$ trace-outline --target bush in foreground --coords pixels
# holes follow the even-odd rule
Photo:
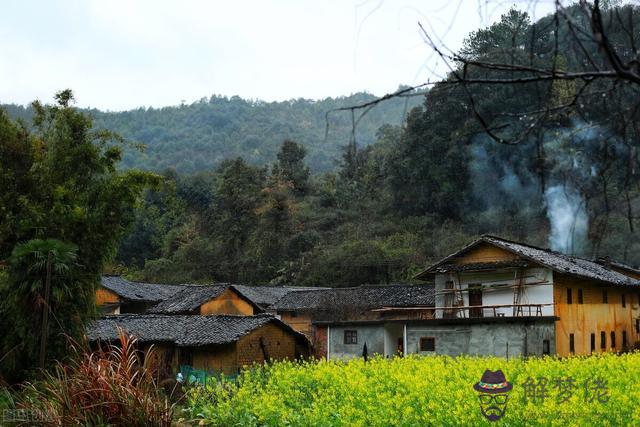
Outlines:
[[[173,406],[156,384],[153,370],[143,361],[141,352],[136,349],[136,340],[120,332],[121,346],[109,346],[107,350],[81,354],[68,364],[57,363],[53,369],[43,373],[43,378],[39,381],[22,385],[14,397],[14,414],[27,417],[38,424],[66,426],[71,425],[115,425],[138,426],[170,426],[173,415]],[[152,359],[148,356],[144,361]]]
[[[364,426],[487,425],[491,424],[556,426],[575,425],[640,425],[640,352],[620,355],[608,354],[589,357],[512,359],[477,357],[412,357],[364,361],[300,363],[280,362],[246,371],[240,376],[236,384],[229,382],[211,383],[204,389],[190,391],[188,399],[188,415],[210,425],[223,426],[293,425],[298,426]],[[501,369],[512,384],[504,417],[498,423],[490,423],[481,415],[478,394],[473,387],[486,369]]]

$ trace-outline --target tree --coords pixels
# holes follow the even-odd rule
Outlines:
[[[266,179],[266,170],[248,165],[241,157],[237,159],[223,162],[219,170],[216,183],[212,211],[215,221],[213,234],[209,236],[219,242],[219,255],[214,261],[222,277],[236,281],[242,265],[252,262],[245,258],[246,245],[250,235],[256,226],[257,218],[256,211],[260,205],[262,197],[262,192]]]
[[[306,150],[304,146],[293,141],[289,140],[285,140],[282,145],[280,151],[277,155],[277,162],[273,165],[272,172],[272,176],[279,180],[290,181],[297,195],[305,195],[308,189],[310,172],[309,167],[303,162],[306,155]]]
[[[441,110],[436,114],[429,104],[425,110],[415,108],[410,112],[405,130],[389,159],[388,177],[394,206],[397,212],[406,216],[413,215],[436,214],[444,218],[460,218],[469,186],[467,171],[468,156],[464,148],[450,136],[450,128],[439,130],[447,125],[442,123]],[[427,103],[435,101],[435,94],[430,94]],[[455,116],[449,119],[455,120]]]
[[[74,274],[77,267],[76,262],[78,249],[75,245],[52,239],[34,239],[27,242],[16,245],[12,252],[10,259],[10,271],[14,279],[15,288],[10,303],[13,309],[18,307],[22,310],[28,311],[39,307],[41,321],[40,342],[40,348],[38,354],[38,366],[43,370],[47,359],[47,342],[50,338],[50,334],[54,338],[53,347],[59,350],[64,347],[64,334],[82,328],[81,324],[54,325],[55,333],[49,334],[49,314],[57,320],[57,309],[67,301],[72,298],[76,291],[74,287],[83,285]],[[21,348],[21,353],[35,356],[37,349],[28,347],[36,342],[25,341],[25,346]],[[39,316],[32,316],[30,324],[22,325],[27,327],[25,333],[38,329],[37,321]]]
[[[95,292],[104,264],[114,256],[121,237],[134,218],[134,209],[144,188],[158,185],[160,181],[157,175],[134,170],[122,172],[115,169],[121,157],[122,139],[110,132],[94,130],[89,117],[70,106],[73,96],[69,90],[56,95],[58,105],[46,106],[34,102],[34,131],[8,120],[4,114],[0,114],[0,153],[10,153],[9,157],[0,156],[0,183],[3,187],[0,193],[0,231],[0,260],[7,260],[18,244],[38,239],[48,242],[56,240],[77,247],[77,262],[70,282],[52,288],[57,303],[54,321],[64,326],[64,332],[74,339],[81,339],[83,324],[95,315]],[[29,349],[38,341],[30,326],[38,313],[21,298],[21,287],[27,277],[29,263],[18,262],[11,267],[3,277],[0,286],[0,326],[5,332],[0,348],[0,353],[8,352],[21,342]],[[2,376],[18,380],[35,364],[34,353],[20,352],[18,357],[2,359]],[[47,352],[49,358],[63,358],[65,353],[56,345]],[[55,289],[72,289],[68,295]]]

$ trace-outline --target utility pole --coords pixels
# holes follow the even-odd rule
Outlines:
[[[44,294],[44,301],[42,323],[42,333],[40,345],[39,364],[40,368],[44,370],[46,355],[46,347],[48,335],[48,321],[50,297],[51,278],[52,262],[52,251],[49,251],[48,254],[46,268],[46,274]]]

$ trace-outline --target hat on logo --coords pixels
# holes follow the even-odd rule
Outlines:
[[[483,374],[481,380],[473,386],[476,391],[483,393],[492,393],[490,394],[504,393],[512,390],[513,386],[506,380],[505,376],[501,370],[491,371],[487,369]]]

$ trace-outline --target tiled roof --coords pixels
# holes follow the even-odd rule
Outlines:
[[[433,307],[435,303],[435,293],[433,285],[364,285],[364,286],[345,288],[323,288],[315,290],[298,290],[288,293],[273,306],[277,311],[326,311],[352,309],[363,310],[385,307]]]
[[[229,286],[229,284],[221,283],[222,284],[204,285],[184,285],[180,291],[174,294],[169,298],[152,307],[148,311],[149,313],[164,314],[188,314],[198,309],[201,305],[223,293]]]
[[[232,343],[251,332],[269,323],[273,323],[295,335],[297,339],[306,340],[303,336],[295,331],[272,315],[262,314],[251,316],[241,316],[219,315],[212,316],[190,315],[167,315],[146,314],[142,315],[127,315],[109,316],[91,323],[87,329],[87,337],[91,342],[100,341],[117,341],[119,328],[136,337],[143,343],[150,343],[167,342],[174,343],[178,346],[193,347],[208,345]]]
[[[557,272],[616,285],[625,285],[640,286],[640,281],[631,278],[608,268],[596,262],[578,257],[564,254],[558,252],[508,240],[493,236],[485,235],[458,251],[448,256],[416,276],[420,277],[439,272],[439,268],[452,262],[460,255],[481,243],[487,243],[506,250]]]
[[[625,264],[620,262],[614,261],[606,257],[596,259],[596,262],[601,265],[608,269],[613,268],[617,268],[636,275],[640,275],[640,268]]]
[[[101,277],[101,286],[115,293],[125,300],[137,302],[157,302],[168,298],[183,289],[183,285],[173,285],[157,284],[137,282],[132,282],[125,279],[120,276],[112,276],[106,275]]]
[[[237,285],[232,285],[237,291],[256,304],[265,309],[269,309],[278,301],[290,292],[294,291],[316,289],[320,288],[291,287],[285,286],[259,286]]]

